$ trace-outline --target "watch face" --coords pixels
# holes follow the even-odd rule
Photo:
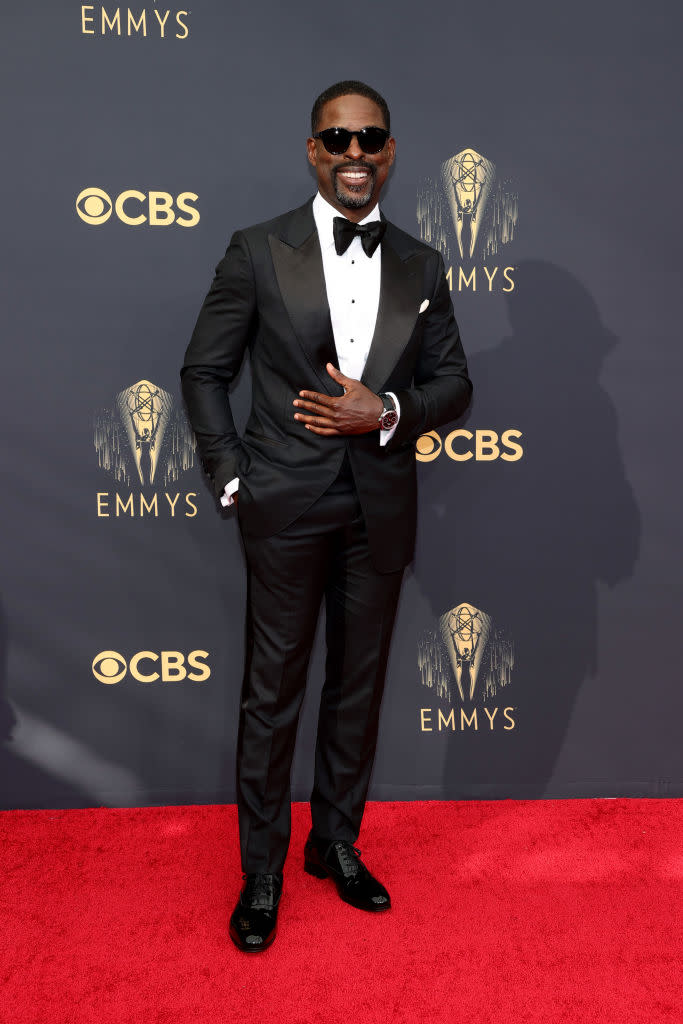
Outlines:
[[[398,413],[394,410],[387,410],[382,414],[380,422],[381,429],[386,430],[393,428],[398,423]]]

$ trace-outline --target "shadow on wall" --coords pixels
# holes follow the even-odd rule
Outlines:
[[[483,710],[484,672],[478,674],[473,701],[461,699],[453,676],[450,697],[438,701],[434,692],[421,685],[436,710],[479,708],[484,736],[466,728],[449,739],[444,766],[445,795],[468,795],[468,783],[484,796],[487,784],[531,797],[544,795],[562,744],[578,689],[584,684],[599,687],[597,599],[599,582],[611,587],[633,574],[639,546],[640,517],[618,447],[616,412],[599,379],[603,361],[619,340],[603,326],[594,299],[571,273],[547,263],[529,261],[518,265],[515,291],[506,296],[512,333],[497,346],[469,359],[476,399],[466,418],[466,428],[521,429],[524,454],[518,462],[472,461],[457,465],[441,453],[438,466],[425,467],[420,484],[420,518],[415,577],[435,619],[464,602],[484,611],[513,641],[514,663],[509,683],[487,697],[486,706],[500,706],[496,729],[501,730],[503,707],[514,706],[515,729],[505,737],[490,728]]]
[[[33,754],[35,728],[29,728],[28,742],[21,738],[22,729],[21,714],[16,713],[7,696],[8,674],[8,630],[7,617],[3,606],[0,601],[0,810],[12,809],[47,808],[90,806],[95,802],[86,790],[55,774],[40,764],[41,760],[49,759],[49,752],[38,750]],[[43,729],[39,735],[52,743],[52,735],[48,729]]]

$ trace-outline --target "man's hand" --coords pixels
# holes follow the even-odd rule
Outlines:
[[[379,428],[378,420],[383,410],[382,399],[359,381],[345,376],[329,362],[326,367],[329,375],[339,384],[344,387],[345,394],[337,398],[315,392],[300,391],[300,397],[292,403],[308,413],[295,413],[295,419],[303,423],[306,428],[320,435],[329,436],[363,434]]]

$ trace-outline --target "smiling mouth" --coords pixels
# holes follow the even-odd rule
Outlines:
[[[373,176],[370,170],[366,168],[345,168],[336,170],[335,175],[338,181],[340,180],[343,185],[352,190],[360,189],[371,181]]]

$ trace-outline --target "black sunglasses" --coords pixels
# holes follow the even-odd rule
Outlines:
[[[339,127],[332,127],[321,131],[314,135],[314,139],[321,139],[326,150],[333,155],[340,155],[346,152],[355,134],[362,151],[367,154],[376,154],[382,151],[390,134],[388,130],[374,126],[368,126],[355,131]]]

